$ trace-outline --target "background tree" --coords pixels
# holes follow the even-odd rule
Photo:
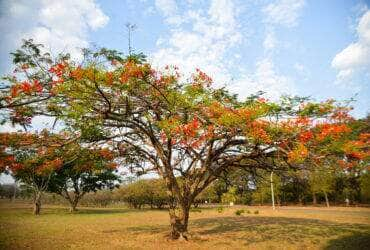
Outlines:
[[[29,186],[33,192],[34,212],[35,216],[40,214],[41,206],[41,198],[43,193],[47,188],[52,175],[62,166],[63,162],[58,153],[66,139],[60,136],[50,134],[45,130],[39,134],[11,133],[0,133],[0,145],[4,148],[4,152],[7,152],[7,156],[2,155],[6,159],[7,163],[6,167],[17,181]]]
[[[334,186],[335,176],[333,168],[331,168],[327,166],[318,166],[320,167],[316,167],[309,172],[309,183],[311,192],[314,194],[321,192],[324,194],[326,205],[328,207],[330,206],[329,201],[328,195],[334,191]]]
[[[13,184],[0,184],[0,198],[6,198],[10,200],[15,199],[18,195],[20,192],[20,190],[16,184],[15,183]]]
[[[229,204],[231,205],[236,204],[235,203],[237,199],[237,191],[236,187],[230,187],[227,192],[222,195],[221,200],[222,203]]]
[[[66,162],[62,167],[55,171],[49,184],[47,190],[58,194],[65,198],[70,204],[70,211],[72,212],[76,211],[77,204],[84,195],[89,192],[94,192],[106,188],[113,189],[118,183],[119,177],[115,174],[117,165],[114,161],[114,154],[107,148],[96,149],[84,148],[77,143],[71,143],[63,149],[60,156]]]

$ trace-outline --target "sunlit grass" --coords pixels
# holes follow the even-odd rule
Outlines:
[[[166,237],[169,229],[169,219],[166,210],[135,210],[124,208],[81,208],[76,214],[70,214],[67,208],[46,206],[40,216],[33,217],[31,208],[27,204],[7,203],[2,202],[0,206],[0,248],[9,249],[62,249],[66,248],[89,249],[218,249],[341,249],[366,249],[370,244],[370,208],[304,208],[286,207],[273,211],[268,207],[239,207],[227,208],[221,213],[215,209],[203,209],[191,212],[190,231],[192,236],[189,242],[176,242],[170,240]],[[250,214],[244,213],[240,216],[234,215],[237,209],[251,210]],[[253,214],[257,209],[260,214]]]

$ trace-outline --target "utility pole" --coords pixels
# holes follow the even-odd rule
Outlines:
[[[271,190],[272,206],[273,210],[275,210],[275,204],[274,195],[273,180],[273,169],[271,172],[270,178]]]
[[[132,23],[127,22],[125,26],[126,26],[128,35],[128,52],[130,57],[131,55],[133,50],[131,46],[131,40],[132,32],[138,27],[134,24],[130,24]]]

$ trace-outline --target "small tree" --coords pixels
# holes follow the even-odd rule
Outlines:
[[[46,130],[39,134],[11,133],[4,133],[0,134],[0,144],[3,148],[3,158],[5,158],[7,168],[16,180],[29,186],[33,192],[34,212],[35,216],[40,214],[41,206],[41,199],[43,192],[47,189],[52,175],[64,164],[58,153],[65,139],[59,136],[50,134]],[[4,152],[8,153],[5,156]]]
[[[149,184],[147,180],[139,180],[135,182],[121,187],[116,192],[116,196],[117,198],[122,200],[127,203],[131,207],[139,209],[146,204],[151,204],[152,197],[152,193],[153,189],[152,188]]]
[[[326,205],[328,207],[330,206],[329,201],[328,195],[334,190],[334,185],[335,175],[333,170],[326,166],[320,166],[322,167],[317,166],[309,172],[309,183],[311,191],[314,194],[321,192],[324,194]]]
[[[70,204],[70,211],[72,212],[76,211],[77,204],[84,195],[89,192],[95,192],[104,188],[112,189],[116,186],[119,179],[117,175],[115,174],[117,165],[113,160],[115,155],[108,148],[96,149],[83,148],[77,143],[67,145],[61,155],[65,159],[65,163],[62,168],[58,169],[53,176],[48,187],[48,191],[56,193],[65,198]]]
[[[370,202],[370,174],[367,170],[367,172],[363,173],[360,178],[361,196],[362,202]]]
[[[215,184],[215,182],[214,182],[200,193],[195,200],[194,205],[197,206],[201,203],[210,202],[210,203],[215,202],[219,202],[220,200],[218,196]]]
[[[230,204],[234,204],[236,202],[237,198],[237,193],[236,195],[237,190],[236,187],[230,187],[227,192],[222,195],[221,199],[222,203]]]

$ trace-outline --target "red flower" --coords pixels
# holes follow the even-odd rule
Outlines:
[[[32,89],[32,87],[30,83],[25,81],[25,82],[22,83],[21,86],[22,91],[28,94],[30,94]]]
[[[32,87],[35,91],[40,92],[42,92],[43,88],[39,81],[37,79],[33,81],[33,87]]]
[[[299,139],[302,143],[305,143],[313,138],[313,133],[310,131],[305,131],[301,133],[300,132]]]

